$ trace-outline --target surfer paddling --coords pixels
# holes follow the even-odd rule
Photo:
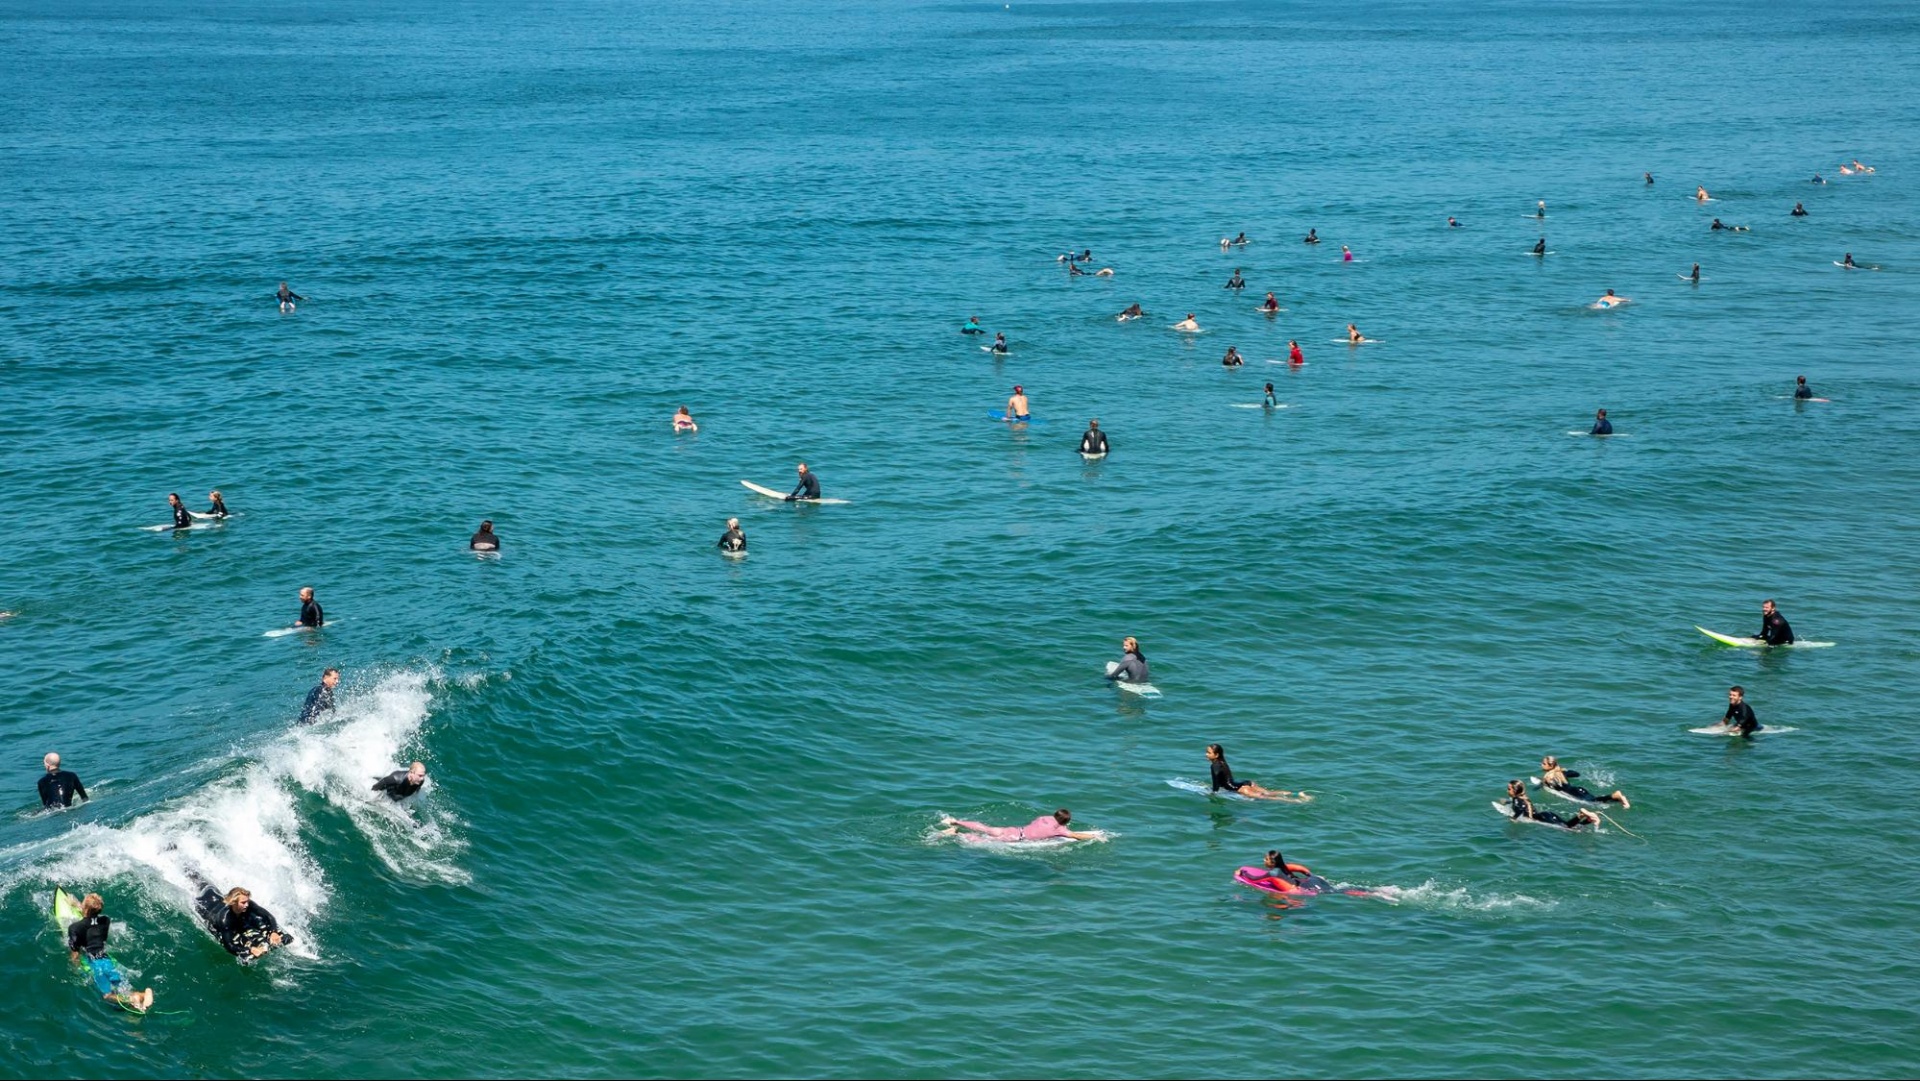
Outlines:
[[[152,1007],[155,993],[151,988],[135,991],[118,965],[107,955],[107,946],[112,920],[103,914],[104,903],[99,894],[89,892],[80,904],[80,919],[72,922],[66,928],[70,959],[77,964],[85,962],[96,988],[105,1000],[114,1002],[136,1012],[144,1012]]]
[[[323,673],[320,682],[311,689],[302,706],[297,723],[304,726],[317,723],[335,710],[334,693],[341,679],[339,670],[335,668],[326,668]]]
[[[1250,799],[1277,800],[1299,803],[1308,802],[1313,798],[1305,793],[1296,793],[1286,790],[1270,790],[1250,781],[1235,779],[1226,759],[1223,746],[1217,743],[1206,746],[1205,753],[1210,767],[1210,792],[1228,791]]]
[[[1040,816],[1024,827],[997,827],[974,821],[942,816],[940,836],[960,836],[962,830],[968,831],[967,836],[1005,843],[1013,843],[1053,839],[1100,840],[1105,836],[1097,831],[1076,831],[1066,828],[1072,819],[1071,811],[1061,808],[1051,814]]]
[[[1616,296],[1614,289],[1607,289],[1602,297],[1597,299],[1593,306],[1600,309],[1607,310],[1623,305],[1630,302],[1630,298]]]
[[[1623,809],[1629,809],[1631,805],[1623,792],[1617,789],[1610,794],[1602,796],[1580,786],[1571,784],[1570,779],[1581,776],[1577,771],[1569,771],[1559,765],[1555,756],[1547,755],[1541,759],[1541,786],[1580,802],[1593,803],[1603,803],[1612,802],[1620,804]]]

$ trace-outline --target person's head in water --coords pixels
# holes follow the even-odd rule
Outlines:
[[[1776,609],[1774,600],[1768,599],[1763,601],[1762,607],[1763,615],[1771,615],[1775,614]]]
[[[1092,429],[1097,430],[1101,424],[1097,418],[1094,418],[1089,421],[1089,428]]]
[[[236,913],[244,913],[250,905],[250,891],[240,887],[235,887],[227,892],[223,899],[228,908]]]
[[[1541,766],[1543,770],[1552,770],[1558,768],[1557,757],[1550,755],[1545,755],[1541,761]]]
[[[330,667],[324,670],[321,681],[322,685],[330,689],[337,687],[340,681],[340,674],[339,669]]]
[[[1274,384],[1270,382],[1266,383],[1264,388],[1267,393],[1271,395],[1274,391]]]
[[[1507,788],[1507,795],[1510,797],[1516,797],[1524,795],[1524,787],[1521,781],[1516,779],[1508,781]]]
[[[730,517],[726,523],[728,530],[736,530],[739,526],[739,520],[735,517]]]
[[[1606,419],[1607,415],[1607,410],[1604,408],[1597,409],[1596,418],[1602,420]]]
[[[1796,376],[1796,386],[1804,386],[1806,383],[1806,378],[1804,375]]]
[[[493,532],[493,523],[489,520],[483,520],[479,527],[478,532],[484,534]]]
[[[1123,652],[1143,656],[1136,638],[1129,636],[1124,638],[1122,642]]]
[[[50,752],[43,757],[43,765],[47,772],[55,772],[60,768],[61,758],[59,754]]]
[[[214,490],[209,492],[209,500],[213,502],[219,502],[223,499],[221,491]]]
[[[1071,821],[1072,817],[1070,811],[1065,808],[1059,808],[1054,812],[1052,816],[1059,825],[1064,826],[1068,825]]]

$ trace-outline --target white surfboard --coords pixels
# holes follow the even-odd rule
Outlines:
[[[1708,276],[1703,276],[1697,279],[1688,274],[1675,274],[1679,280],[1695,284],[1711,280]]]
[[[740,483],[751,491],[766,497],[786,502],[786,494],[742,479]],[[801,498],[794,501],[824,505],[846,505],[849,500],[828,498],[810,499]]]
[[[1151,684],[1116,681],[1113,685],[1122,690],[1146,698],[1157,698],[1162,697],[1161,692]],[[1119,662],[1108,662],[1106,666],[1106,673],[1110,675],[1119,669]]]
[[[981,351],[1001,356],[1006,356],[1011,355],[1010,350],[997,350],[990,346],[980,346]]]
[[[1798,641],[1782,647],[1769,647],[1765,640],[1757,637],[1727,635],[1696,625],[1696,629],[1711,639],[1724,645],[1740,648],[1826,648],[1831,647],[1835,644],[1831,642]]]
[[[1379,344],[1385,340],[1364,338],[1357,340],[1343,338],[1330,341],[1334,344],[1344,344],[1356,346],[1364,344]]]
[[[1284,307],[1272,308],[1268,308],[1264,306],[1260,306],[1253,310],[1262,314],[1271,315],[1288,310]]]
[[[1538,251],[1533,251],[1529,250],[1527,254],[1537,257],[1556,254],[1558,252],[1554,250]]]
[[[213,528],[224,524],[224,520],[197,520],[188,526],[182,527],[167,523],[139,528],[143,531],[154,532],[185,531]]]
[[[1101,460],[1107,457],[1108,452],[1100,452],[1094,453],[1080,452],[1081,456],[1084,460],[1089,462]]]
[[[1197,326],[1190,326],[1183,324],[1177,324],[1169,325],[1168,328],[1183,333],[1198,334],[1207,332],[1204,329]]]
[[[1723,723],[1717,723],[1713,725],[1688,729],[1691,733],[1720,736],[1735,736],[1735,730]],[[1798,730],[1791,726],[1777,726],[1762,724],[1755,730],[1754,735],[1767,734],[1780,734]]]
[[[731,550],[733,549],[718,549],[723,557],[738,560],[747,558],[747,550],[743,549]]]

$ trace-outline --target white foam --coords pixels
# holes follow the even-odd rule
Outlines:
[[[1405,904],[1440,910],[1483,912],[1544,911],[1557,906],[1555,901],[1537,899],[1523,894],[1495,894],[1476,895],[1465,887],[1444,885],[1433,879],[1414,887],[1384,886],[1358,886],[1346,883],[1335,884],[1342,889],[1365,889],[1381,899],[1397,904]]]

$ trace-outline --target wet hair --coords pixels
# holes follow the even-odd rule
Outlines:
[[[1744,688],[1739,685],[1734,685],[1730,687],[1730,692],[1738,693],[1744,696]]]
[[[103,901],[98,893],[88,893],[81,902],[81,911],[84,916],[92,917],[97,915],[103,910]]]
[[[1775,599],[1769,598],[1764,600],[1763,601],[1763,605],[1775,605]]]
[[[489,520],[483,520],[479,530],[481,532],[491,532],[493,523]]]
[[[180,500],[180,498],[177,492],[169,493],[169,501],[171,502]]]
[[[1276,868],[1284,868],[1283,855],[1278,849],[1267,851],[1265,858],[1270,864]]]
[[[1067,824],[1071,821],[1071,814],[1069,810],[1065,808],[1059,808],[1052,814],[1057,823],[1063,826]]]
[[[331,667],[324,669],[322,674],[323,678],[328,675],[338,675],[340,670],[336,667]]]
[[[1796,377],[1796,383],[1805,383],[1806,379],[1805,375],[1801,375]]]
[[[1208,744],[1206,749],[1210,754],[1218,756],[1224,762],[1225,760],[1224,747],[1218,743]]]
[[[1600,408],[1597,412],[1598,416],[1604,417],[1608,411],[1604,408]]]
[[[250,891],[241,887],[236,887],[229,890],[224,897],[224,903],[230,907],[242,900],[250,900]]]

